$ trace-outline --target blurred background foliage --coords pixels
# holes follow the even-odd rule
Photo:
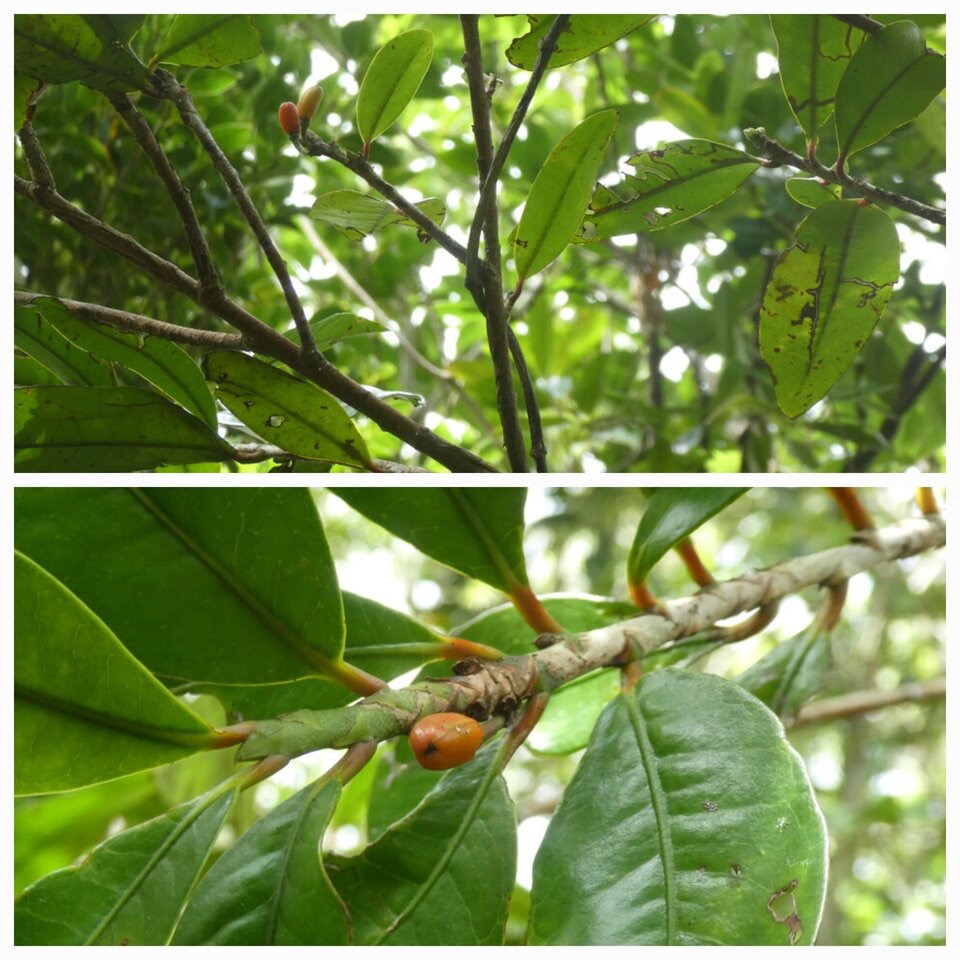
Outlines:
[[[722,205],[661,232],[568,249],[546,272],[531,281],[514,314],[514,324],[537,384],[553,471],[730,471],[942,468],[945,398],[942,370],[911,409],[899,414],[909,376],[925,369],[944,344],[944,231],[891,208],[903,245],[903,275],[877,333],[828,398],[794,423],[776,411],[770,378],[756,351],[756,313],[767,274],[805,213],[781,185],[792,171],[764,168]],[[460,267],[449,255],[396,225],[358,243],[303,217],[318,194],[337,189],[367,189],[349,170],[295,153],[277,126],[276,109],[309,82],[322,82],[326,95],[313,129],[353,151],[361,147],[354,124],[357,85],[379,45],[405,28],[428,27],[435,35],[434,61],[414,102],[374,147],[371,158],[410,198],[443,197],[449,232],[463,241],[476,200],[476,168],[459,24],[455,15],[300,15],[257,15],[264,54],[220,71],[179,69],[203,117],[239,171],[297,279],[309,316],[349,311],[389,321],[400,333],[349,338],[331,350],[335,363],[363,384],[422,395],[427,403],[410,412],[442,435],[502,465],[495,393],[482,318],[463,286]],[[633,152],[688,135],[742,145],[742,128],[760,125],[792,150],[805,149],[778,80],[775,42],[767,16],[662,16],[587,60],[548,72],[507,165],[500,192],[503,247],[549,149],[584,116],[613,105],[622,112],[605,171],[613,175]],[[171,203],[105,98],[76,83],[53,88],[41,99],[34,122],[63,196],[192,272],[193,267]],[[104,304],[179,323],[211,328],[214,319],[17,198],[15,265],[18,286]],[[229,293],[258,317],[282,330],[292,326],[281,292],[225,188],[169,103],[138,99],[191,193]],[[939,97],[918,119],[857,156],[851,172],[929,204],[944,200],[944,99]],[[504,56],[510,41],[526,32],[525,17],[481,17],[484,64],[500,83],[492,102],[495,141],[506,125],[530,74],[511,67]],[[141,53],[158,49],[170,17],[149,16],[133,44]],[[373,456],[398,457],[397,441],[360,421]],[[945,47],[944,15],[912,16],[937,50]],[[17,366],[18,382],[44,382],[29,360]],[[19,152],[16,171],[28,175]]]
[[[857,945],[944,943],[945,933],[945,703],[906,703],[855,717],[794,727],[788,737],[804,758],[828,823],[831,842],[831,881],[819,943]],[[831,637],[833,665],[820,693],[824,696],[933,679],[945,674],[945,583],[943,550],[853,578],[841,623]],[[69,864],[105,836],[157,814],[224,779],[233,762],[225,750],[73,793],[15,801],[15,882],[17,890],[55,868]],[[625,564],[645,499],[638,490],[574,488],[530,491],[527,501],[526,557],[532,585],[539,594],[574,591],[626,600]],[[377,599],[449,633],[502,601],[497,592],[438,565],[350,509],[330,491],[317,491],[316,498],[343,588]],[[717,579],[735,577],[788,558],[845,543],[850,532],[829,495],[821,489],[760,489],[751,491],[702,527],[693,537],[702,558]],[[520,823],[520,859],[512,936],[522,938],[533,854],[580,756],[546,756],[524,748],[506,770]],[[383,745],[378,760],[347,786],[325,843],[340,853],[357,849],[379,826],[367,813],[370,790],[376,782],[378,819],[388,822],[393,805],[406,802],[388,790],[396,763],[411,760],[405,743]],[[773,625],[755,638],[718,650],[698,668],[733,678],[778,643],[802,631],[818,608],[819,591],[809,590],[784,602]],[[267,810],[318,775],[338,754],[325,750],[296,760],[266,783],[241,795],[219,847],[224,848]],[[910,489],[864,489],[860,495],[878,526],[915,514]],[[694,592],[680,560],[671,553],[655,568],[650,585],[660,597],[679,597]],[[209,697],[191,701],[213,722],[223,722],[222,708]]]

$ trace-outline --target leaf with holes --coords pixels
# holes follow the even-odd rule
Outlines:
[[[371,459],[363,439],[350,417],[336,399],[316,385],[240,352],[214,351],[204,357],[203,368],[208,380],[215,384],[218,398],[257,435],[295,456],[359,467],[370,467]]]
[[[684,221],[720,203],[742,185],[759,167],[759,161],[739,150],[706,140],[690,139],[663,144],[657,149],[636,154],[628,161],[636,172],[626,177],[618,191],[598,185],[578,236],[579,242],[590,242],[614,236],[659,230]]]
[[[887,214],[873,206],[862,207],[858,201],[831,200],[818,207],[799,225],[793,242],[780,257],[767,285],[761,310],[759,337],[761,354],[773,375],[777,404],[788,417],[797,417],[828,393],[863,348],[882,315],[898,276],[900,247],[896,229]]]
[[[605,708],[578,769],[550,823],[534,864],[529,943],[539,945],[809,945],[815,941],[825,898],[827,851],[826,829],[801,759],[785,739],[780,722],[766,707],[739,686],[716,676],[670,669],[649,674]]]
[[[561,32],[554,52],[548,64],[549,69],[568,64],[587,57],[620,39],[654,19],[655,15],[572,14],[566,29]],[[530,32],[513,40],[506,52],[507,59],[516,67],[526,70],[532,70],[538,58],[541,43],[555,20],[553,15],[527,15]]]

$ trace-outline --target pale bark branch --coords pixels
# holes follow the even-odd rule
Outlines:
[[[321,711],[301,710],[279,719],[258,722],[240,752],[241,759],[255,759],[277,753],[293,756],[324,747],[344,747],[367,740],[382,740],[402,734],[423,715],[448,710],[485,715],[511,708],[533,695],[549,691],[601,667],[626,664],[672,642],[697,634],[732,616],[774,604],[785,597],[812,586],[836,587],[855,575],[883,564],[944,546],[946,525],[939,515],[908,520],[883,529],[858,532],[846,545],[791,559],[754,574],[709,585],[691,597],[666,602],[632,619],[577,635],[553,635],[539,639],[548,645],[532,654],[481,664],[469,675],[414,684],[402,690],[384,690],[350,707]]]
[[[946,677],[905,684],[890,690],[869,689],[857,691],[811,702],[800,708],[791,726],[829,721],[872,712],[902,703],[946,699]]]

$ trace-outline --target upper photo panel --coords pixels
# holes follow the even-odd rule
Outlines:
[[[15,467],[30,472],[786,472],[943,471],[945,464],[945,15],[295,15],[29,15],[15,16]]]

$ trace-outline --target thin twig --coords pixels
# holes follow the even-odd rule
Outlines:
[[[496,472],[494,468],[476,455],[439,437],[430,430],[402,414],[328,363],[319,369],[305,361],[297,345],[226,297],[216,306],[206,302],[201,284],[178,267],[144,247],[137,241],[76,207],[59,194],[15,175],[14,180],[16,193],[36,204],[78,232],[140,267],[144,272],[204,307],[241,332],[249,348],[283,362],[368,417],[384,430],[453,471],[472,472]]]
[[[198,140],[227,186],[261,247],[280,285],[296,326],[305,362],[311,367],[322,368],[327,362],[317,348],[310,326],[283,259],[250,197],[238,173],[217,143],[197,111],[188,90],[166,71],[158,70],[155,76],[164,95],[174,103],[184,123]]]
[[[121,330],[209,349],[240,350],[245,348],[245,339],[241,334],[214,332],[170,323],[141,315],[96,304],[55,297],[56,301],[72,314],[84,320],[109,326]],[[47,299],[47,294],[25,291],[14,291],[14,301],[16,305],[29,306],[39,299]]]
[[[801,707],[793,721],[792,726],[821,722],[859,715],[903,703],[945,699],[946,695],[946,677],[941,677],[932,680],[909,683],[890,690],[871,689],[858,691],[812,702]]]
[[[763,128],[750,128],[743,131],[748,142],[764,156],[775,164],[788,165],[813,174],[824,181],[842,186],[874,203],[884,204],[895,207],[920,218],[939,225],[946,225],[946,211],[876,186],[864,180],[843,174],[816,161],[792,152],[767,135]]]
[[[336,142],[323,140],[307,129],[301,139],[301,147],[308,156],[329,158],[355,173],[372,187],[429,236],[461,263],[466,263],[466,249],[425,214],[411,201],[406,198],[394,187],[377,174],[371,165],[359,155],[345,151]]]
[[[213,302],[219,301],[224,293],[222,284],[212,260],[211,254],[189,195],[169,159],[162,149],[151,127],[127,94],[109,94],[108,98],[147,157],[171,198],[181,220],[201,284],[204,288],[206,298]]]
[[[465,284],[485,317],[487,337],[497,390],[497,406],[508,460],[514,472],[527,472],[526,452],[510,360],[512,352],[518,371],[526,366],[519,343],[509,326],[509,314],[504,305],[499,240],[499,218],[494,189],[487,202],[479,202],[471,228],[472,246],[468,245]],[[479,179],[484,185],[488,182],[494,161],[488,95],[484,82],[477,15],[462,15],[461,22],[464,44],[464,63],[471,100]],[[524,389],[530,422],[540,422],[536,399],[528,374]],[[480,229],[485,237],[485,261],[481,264],[477,258]],[[542,437],[533,445],[541,459],[545,454]]]
[[[537,473],[548,473],[549,469],[546,457],[547,451],[534,384],[519,341],[513,328],[508,325],[508,342],[523,392],[530,430],[531,443],[530,454],[536,465]]]
[[[475,256],[479,246],[479,236],[485,215],[485,209],[495,196],[497,183],[513,142],[521,126],[550,59],[555,49],[560,35],[567,27],[570,18],[569,14],[560,14],[555,20],[541,42],[539,54],[527,84],[494,157],[481,188],[480,196],[468,239],[467,250]]]
[[[835,19],[869,34],[873,34],[878,32],[886,26],[883,23],[865,15],[833,15]]]

